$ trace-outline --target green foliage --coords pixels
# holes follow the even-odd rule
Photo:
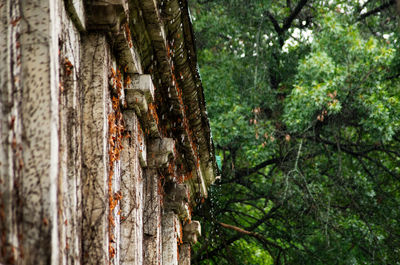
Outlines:
[[[222,161],[222,178],[210,190],[210,198],[195,211],[196,217],[202,221],[204,233],[199,245],[194,246],[193,264],[400,264],[400,191],[400,136],[400,93],[400,40],[392,1],[307,1],[303,0],[281,1],[255,0],[245,4],[237,0],[204,1],[198,0],[191,3],[191,7],[198,47],[198,56],[216,150]]]
[[[296,84],[290,95],[286,100],[285,109],[285,121],[291,131],[303,131],[310,127],[318,120],[345,113],[350,110],[358,114],[358,122],[363,125],[363,129],[369,132],[378,141],[390,140],[399,127],[399,102],[398,81],[386,80],[390,68],[390,64],[395,58],[395,50],[383,40],[379,41],[372,36],[367,39],[362,38],[356,26],[343,26],[341,18],[329,12],[324,18],[324,29],[317,33],[315,37],[317,41],[313,43],[311,53],[304,59],[299,62],[298,73],[296,77]]]

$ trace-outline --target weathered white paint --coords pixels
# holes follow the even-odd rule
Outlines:
[[[80,23],[82,26],[84,30],[86,26],[86,25],[85,21],[84,10],[83,0],[72,0],[74,9],[76,13]]]
[[[59,120],[60,128],[60,161],[59,165],[60,169],[59,178],[59,232],[60,264],[80,264],[81,249],[82,213],[81,205],[82,201],[81,186],[81,143],[82,139],[81,134],[81,89],[79,80],[80,72],[80,34],[65,9],[64,5],[60,5],[60,12],[61,29],[60,38],[60,84]],[[68,75],[64,66],[66,58],[72,65],[72,72]]]
[[[83,188],[83,264],[105,264],[109,259],[108,244],[108,143],[107,138],[108,128],[107,109],[110,99],[108,92],[108,70],[109,50],[105,35],[93,33],[88,35],[83,38],[83,48],[84,52],[82,58],[83,104],[82,136],[83,150],[82,156],[83,162],[83,174],[82,176]]]
[[[185,243],[181,245],[179,251],[179,265],[190,265],[191,252],[191,248],[190,244],[186,243]]]
[[[20,253],[20,243],[17,236],[18,232],[17,211],[16,212],[17,201],[17,197],[15,193],[15,185],[21,176],[21,172],[20,163],[23,163],[21,151],[18,147],[21,147],[22,125],[21,114],[21,84],[20,80],[21,70],[21,66],[18,62],[20,57],[20,49],[16,46],[17,38],[21,29],[20,22],[13,24],[20,15],[20,5],[19,1],[6,0],[2,2],[2,7],[0,7],[0,59],[3,63],[0,69],[0,147],[0,210],[2,213],[0,220],[0,231],[5,236],[0,239],[0,263],[6,263],[13,260],[17,260]],[[13,246],[17,251],[12,251]]]
[[[0,59],[7,64],[0,65],[0,144],[4,147],[0,151],[0,211],[4,211],[5,220],[0,220],[0,229],[6,231],[6,242],[0,241],[0,250],[6,249],[12,254],[6,257],[0,256],[0,263],[9,263],[10,258],[21,264],[177,264],[177,239],[181,238],[181,220],[189,217],[187,210],[188,198],[175,191],[166,190],[172,194],[163,194],[163,185],[173,178],[161,179],[161,172],[166,169],[170,160],[177,159],[174,149],[174,139],[162,138],[155,118],[149,112],[149,104],[156,104],[152,76],[143,74],[138,43],[130,43],[127,31],[120,27],[127,20],[129,27],[135,25],[128,16],[138,14],[138,9],[130,13],[131,2],[127,0],[94,1],[88,4],[102,6],[113,5],[108,17],[98,17],[88,22],[91,28],[103,28],[103,32],[84,32],[87,20],[82,0],[49,0],[45,1],[29,0],[6,0],[0,7]],[[112,213],[116,224],[110,228],[108,192],[109,157],[108,126],[108,114],[112,113],[111,94],[109,83],[109,70],[111,65],[116,69],[125,69],[127,74],[131,74],[133,83],[127,89],[127,105],[123,112],[125,126],[132,136],[124,138],[121,159],[113,164],[112,192],[121,191],[123,198]],[[155,0],[142,0],[140,7],[150,8],[159,34],[155,48],[166,43],[164,28]],[[136,108],[136,98],[128,94],[134,91],[139,92],[146,107]],[[116,250],[116,256],[111,259],[109,253],[110,232],[116,240],[111,243]],[[168,200],[169,206],[162,205],[161,195]],[[163,50],[158,50],[155,55],[163,54]],[[96,26],[96,21],[106,22]],[[141,37],[148,38],[147,31]],[[161,215],[164,208],[168,214]],[[126,102],[121,98],[121,107]],[[144,45],[154,45],[148,42]]]
[[[59,263],[59,247],[58,215],[57,194],[58,180],[59,146],[58,130],[59,128],[59,110],[58,108],[59,104],[58,100],[59,84],[59,65],[58,54],[58,39],[60,32],[59,10],[58,1],[49,0],[49,12],[50,17],[49,21],[50,29],[49,43],[50,65],[50,102],[51,106],[50,113],[51,124],[50,147],[50,187],[49,191],[50,195],[50,211],[52,216],[51,219],[51,264],[55,265]]]
[[[186,223],[183,228],[183,241],[187,243],[191,243],[195,244],[197,241],[198,236],[202,235],[201,234],[201,226],[199,221],[191,221],[190,223]]]
[[[121,201],[121,225],[121,241],[120,248],[121,264],[127,264],[138,265],[143,264],[143,203],[143,186],[142,169],[139,161],[140,151],[140,144],[136,136],[138,132],[138,120],[133,110],[126,110],[123,114],[125,122],[129,125],[128,130],[131,136],[128,140],[126,137],[123,141],[123,149],[121,155],[121,191],[123,197]]]
[[[136,74],[138,75],[133,75],[132,78],[131,89],[128,89],[128,91],[132,90],[133,91],[142,91],[148,103],[154,102],[154,85],[152,80],[151,75],[145,74]]]
[[[163,215],[162,222],[162,244],[163,250],[162,259],[164,265],[178,265],[178,245],[180,237],[181,225],[177,215],[172,212],[168,212]]]

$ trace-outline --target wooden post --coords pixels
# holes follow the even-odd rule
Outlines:
[[[84,94],[83,105],[82,133],[83,143],[82,142],[83,168],[82,180],[83,188],[83,245],[83,264],[107,264],[109,260],[108,215],[109,211],[108,202],[108,144],[107,140],[108,130],[108,121],[107,116],[108,112],[106,103],[109,99],[108,90],[108,63],[109,57],[108,53],[109,49],[106,38],[103,34],[93,33],[82,38],[84,52],[82,58],[82,77]]]

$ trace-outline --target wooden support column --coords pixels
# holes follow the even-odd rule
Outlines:
[[[108,76],[109,48],[104,35],[97,33],[92,33],[82,37],[82,59],[83,103],[82,135],[83,141],[82,147],[83,163],[82,179],[83,191],[83,235],[82,242],[83,264],[108,264],[109,260],[109,242],[108,231],[109,223],[108,216],[109,212],[108,191],[108,146],[107,137],[108,133],[107,104],[109,100],[108,89]]]
[[[169,265],[190,264],[190,245],[186,243],[183,245],[182,222],[186,221],[190,221],[190,216],[188,202],[188,188],[186,184],[181,184],[174,182],[170,182],[165,185],[164,210],[169,213],[162,216],[163,256],[163,263]]]
[[[144,239],[143,243],[144,257],[144,264],[154,265],[158,265],[161,259],[161,206],[159,185],[160,177],[158,174],[157,169],[153,168],[151,169],[147,169],[145,173],[146,176],[144,182],[144,203],[145,203],[143,215],[143,225]]]
[[[180,244],[179,253],[179,265],[190,265],[191,257],[191,247],[189,243],[185,243],[181,245]]]
[[[3,1],[4,5],[0,8],[0,59],[3,64],[0,68],[0,167],[0,264],[9,264],[17,261],[21,261],[21,237],[18,235],[22,235],[21,226],[16,224],[21,218],[22,211],[20,203],[22,174],[23,159],[20,147],[22,147],[22,92],[20,79],[21,77],[21,65],[17,63],[21,53],[20,46],[16,46],[19,39],[21,26],[19,22],[12,26],[11,22],[20,17],[20,5],[19,1],[6,0],[8,1]]]
[[[2,88],[1,101],[2,112],[1,133],[1,145],[6,151],[0,155],[1,204],[0,209],[5,215],[5,236],[7,242],[3,245],[3,234],[0,248],[7,247],[4,263],[33,264],[58,264],[58,244],[57,199],[59,150],[58,127],[58,45],[59,23],[57,15],[58,1],[2,1],[0,11],[2,23],[0,47],[3,61],[1,79]]]
[[[181,224],[177,215],[173,211],[169,211],[162,216],[162,247],[163,251],[162,256],[162,263],[165,265],[178,265],[178,261],[179,257],[178,256],[179,250],[178,245],[182,237],[181,233],[182,231]]]
[[[142,161],[146,153],[143,132],[139,129],[137,116],[134,111],[128,109],[123,112],[124,122],[125,120],[126,128],[131,137],[123,139],[123,149],[121,153],[121,191],[122,195],[121,206],[121,231],[120,258],[121,264],[139,265],[143,264],[143,178]]]
[[[161,223],[161,196],[162,190],[161,183],[161,177],[159,174],[159,170],[166,167],[174,151],[174,140],[169,138],[162,139],[152,139],[148,145],[148,161],[147,159],[148,169],[146,170],[145,187],[145,206],[143,223],[144,221],[144,258],[145,264],[154,265],[162,264]]]
[[[201,227],[200,222],[196,221],[191,221],[190,223],[186,223],[183,228],[183,243],[180,247],[179,265],[190,265],[191,257],[191,244],[195,244],[196,243],[198,238],[201,234]]]
[[[62,31],[59,38],[60,45],[59,50],[60,65],[59,66],[60,73],[59,88],[60,92],[59,101],[59,168],[58,207],[59,240],[60,258],[59,265],[63,265],[72,264],[76,265],[81,264],[82,246],[81,242],[82,234],[82,195],[81,191],[82,169],[82,145],[81,123],[82,115],[82,83],[80,82],[81,70],[80,64],[81,58],[81,40],[79,32],[75,26],[71,14],[66,10],[64,5],[60,5],[59,14],[61,22]],[[83,6],[79,2],[74,0],[75,8],[75,13],[83,14]]]

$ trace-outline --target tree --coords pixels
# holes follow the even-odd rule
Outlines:
[[[399,36],[395,15],[395,1],[313,1],[309,0],[287,1],[252,1],[244,6],[242,1],[233,0],[217,1],[197,1],[191,6],[197,40],[200,66],[217,153],[222,158],[221,181],[212,187],[210,198],[194,212],[204,223],[205,236],[195,250],[193,264],[396,264],[400,256],[400,235],[399,214],[400,198],[399,138],[400,120],[400,65]]]

